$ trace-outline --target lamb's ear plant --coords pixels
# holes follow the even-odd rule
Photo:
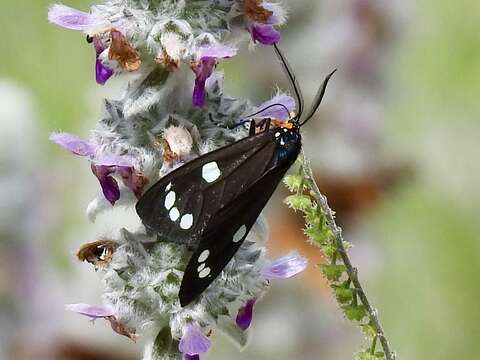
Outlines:
[[[62,27],[82,32],[87,42],[94,46],[95,64],[92,76],[102,86],[114,75],[132,73],[119,100],[105,100],[103,113],[87,141],[66,133],[52,133],[51,140],[78,156],[85,158],[94,176],[98,179],[101,191],[87,207],[87,215],[92,222],[101,213],[118,206],[133,207],[146,189],[173,170],[197,157],[247,136],[249,131],[243,126],[236,126],[250,114],[287,121],[296,104],[291,97],[280,93],[260,106],[225,95],[223,89],[223,74],[214,70],[218,62],[236,55],[236,44],[244,37],[250,37],[251,42],[269,46],[280,42],[280,33],[275,29],[287,20],[281,4],[258,0],[109,0],[84,12],[61,5],[52,5],[48,15],[50,21]],[[241,349],[245,346],[253,316],[254,306],[266,293],[270,280],[289,278],[303,271],[307,265],[306,259],[294,252],[274,260],[267,260],[263,241],[268,237],[265,223],[261,215],[246,240],[218,278],[195,302],[184,307],[179,304],[178,294],[184,271],[191,254],[187,245],[160,238],[140,225],[134,232],[121,228],[111,238],[92,241],[80,247],[78,258],[91,264],[102,276],[104,287],[103,305],[69,304],[67,309],[94,319],[106,319],[114,331],[135,341],[140,335],[147,340],[143,359],[197,359],[210,348],[210,336],[217,330],[224,333]],[[368,309],[357,303],[356,277],[351,278],[355,291],[341,278],[345,268],[335,262],[323,270],[339,289],[336,293],[349,317],[361,320]],[[291,206],[308,212],[310,222],[322,228],[311,236],[327,236],[323,229],[332,225],[313,215],[314,198],[305,197],[303,191],[310,177],[301,174],[296,196],[289,201]],[[386,343],[385,338],[373,324],[366,324],[363,328],[377,331],[374,338]],[[330,255],[334,257],[341,253],[335,245],[330,243]],[[373,350],[361,356],[380,355]],[[331,230],[334,239],[336,227]]]
[[[304,231],[310,243],[320,249],[325,258],[325,263],[318,265],[323,274],[328,281],[335,297],[346,318],[351,321],[357,323],[370,344],[368,348],[357,353],[356,357],[361,360],[372,360],[381,359],[394,360],[397,355],[390,349],[390,345],[379,320],[377,310],[372,307],[360,282],[357,269],[352,264],[348,256],[349,242],[343,239],[341,228],[335,222],[334,212],[329,206],[326,198],[321,192],[315,181],[310,164],[303,152],[296,164],[298,169],[296,175],[289,175],[284,178],[284,183],[293,194],[287,197],[284,202],[292,209],[304,213],[305,227]]]

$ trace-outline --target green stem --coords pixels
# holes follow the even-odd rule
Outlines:
[[[370,354],[373,354],[371,355],[375,354],[375,350],[378,337],[376,335],[373,339],[372,344],[370,350]]]
[[[311,189],[314,193],[318,205],[322,209],[328,225],[332,231],[335,241],[336,246],[344,264],[349,278],[350,278],[357,294],[361,302],[367,310],[370,321],[380,341],[387,360],[396,360],[396,354],[390,349],[389,342],[386,337],[385,333],[379,320],[377,311],[372,307],[363,289],[358,277],[356,268],[354,268],[352,264],[345,248],[341,228],[336,224],[333,212],[329,206],[326,198],[320,191],[314,179],[309,160],[306,158],[303,152],[303,170],[306,178],[308,178],[311,185]]]

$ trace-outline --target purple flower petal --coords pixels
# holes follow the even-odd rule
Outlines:
[[[214,45],[200,48],[197,58],[200,60],[209,59],[231,58],[237,54],[237,49],[225,45],[217,44],[219,45]]]
[[[112,69],[104,65],[103,64],[101,60],[100,60],[97,55],[95,69],[96,82],[100,85],[104,85],[109,79],[112,76],[114,72]]]
[[[80,156],[94,156],[97,146],[93,144],[87,142],[73,135],[66,133],[52,133],[49,139],[59,145],[63,147],[73,153]]]
[[[211,344],[209,338],[205,336],[197,324],[193,323],[187,323],[184,329],[183,335],[179,343],[179,351],[184,354],[191,355],[196,355],[204,353],[208,351]]]
[[[98,306],[86,304],[78,303],[80,304],[69,304],[65,306],[65,310],[75,312],[88,317],[92,319],[105,318],[114,315],[113,308],[106,306]]]
[[[106,49],[106,45],[104,44],[102,39],[98,36],[93,36],[93,44],[95,49],[96,55],[96,62],[95,66],[96,82],[101,85],[104,85],[109,78],[113,75],[114,71],[110,68],[104,65],[99,57],[102,52]]]
[[[184,360],[200,360],[200,358],[198,354],[192,355],[184,354]]]
[[[308,262],[305,257],[301,256],[297,253],[294,252],[284,256],[276,259],[262,269],[262,275],[269,279],[286,279],[294,276],[302,272],[306,269]]]
[[[199,62],[195,65],[192,68],[196,76],[193,95],[192,100],[194,105],[198,107],[203,107],[205,103],[205,84],[207,79],[212,73],[214,67],[216,63],[216,59],[211,59],[207,60],[203,60]]]
[[[287,120],[290,118],[290,114],[295,108],[295,100],[290,96],[283,94],[279,94],[255,108],[254,112],[262,111],[255,116],[262,117],[269,117],[274,118],[280,120]],[[275,105],[279,103],[281,105]]]
[[[115,166],[110,166],[96,165],[92,163],[91,167],[92,171],[99,181],[102,188],[103,193],[105,197],[113,206],[120,197],[120,192],[119,187],[117,182],[110,174],[114,173],[116,170]]]
[[[236,322],[239,327],[243,330],[247,330],[250,326],[253,318],[253,310],[256,299],[250,299],[252,300],[248,300],[244,306],[238,310],[238,313],[236,318]]]
[[[252,38],[254,42],[259,42],[266,45],[272,45],[279,42],[281,38],[280,33],[274,29],[273,25],[268,25],[254,24],[249,29]]]
[[[50,7],[48,13],[48,19],[50,22],[67,29],[83,31],[100,20],[88,13],[81,11],[75,9],[64,5],[56,4]]]
[[[93,161],[94,161],[95,165],[102,166],[110,166],[129,167],[133,167],[133,161],[131,157],[123,155],[109,154],[99,154],[99,155],[95,157]]]
[[[194,90],[192,100],[194,105],[198,107],[204,106],[205,102],[205,85],[206,81],[212,74],[218,59],[223,58],[229,58],[235,55],[237,51],[236,49],[222,45],[218,45],[201,48],[197,56],[198,60],[191,66],[196,76]]]

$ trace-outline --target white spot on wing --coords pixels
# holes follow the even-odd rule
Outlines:
[[[283,139],[282,140],[281,138],[280,143],[282,146],[286,144],[285,143]]]
[[[201,273],[200,272],[205,268],[205,263],[203,263],[197,268],[197,272]]]
[[[166,195],[164,204],[166,209],[168,210],[171,209],[174,204],[176,199],[176,195],[175,192],[171,191]]]
[[[206,261],[206,260],[209,256],[210,255],[210,251],[209,250],[205,250],[199,255],[198,260],[199,263]]]
[[[203,179],[209,183],[213,182],[214,181],[220,177],[221,173],[216,162],[215,161],[205,164],[202,168],[202,175]]]
[[[181,228],[186,230],[191,228],[193,224],[193,215],[191,214],[186,214],[182,216],[180,222],[180,226]]]
[[[172,186],[172,183],[171,182],[166,186],[165,191],[166,192],[170,190]]]
[[[169,216],[172,221],[176,221],[179,218],[180,214],[177,208],[175,207],[174,207],[170,210],[169,215]]]
[[[280,132],[276,132],[275,135],[275,137],[279,137],[280,136]]]
[[[199,276],[200,278],[204,278],[208,276],[210,273],[211,269],[208,267],[204,268],[204,269],[200,271]]]
[[[235,244],[236,243],[242,240],[246,233],[246,229],[247,230],[245,225],[242,225],[235,233],[232,240]]]

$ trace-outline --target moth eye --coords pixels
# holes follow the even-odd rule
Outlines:
[[[233,242],[236,243],[242,240],[246,233],[246,229],[247,230],[245,225],[242,225],[235,233],[232,239]]]
[[[93,37],[89,35],[87,35],[86,38],[87,43],[92,43],[93,41]]]
[[[209,183],[210,183],[216,180],[220,177],[221,173],[220,169],[218,167],[217,163],[214,161],[203,165],[202,170],[202,178]]]

